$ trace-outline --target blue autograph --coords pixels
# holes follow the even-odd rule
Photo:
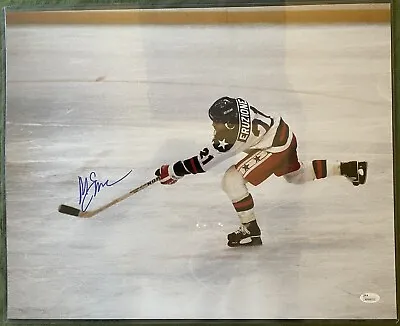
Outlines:
[[[79,190],[80,194],[79,203],[81,206],[81,211],[85,212],[87,210],[93,199],[100,191],[103,187],[110,187],[118,183],[127,177],[132,171],[131,170],[124,176],[118,180],[110,184],[108,179],[104,183],[100,182],[96,179],[97,177],[95,171],[91,172],[89,176],[89,181],[87,177],[83,178],[79,176],[78,178],[79,184]],[[93,191],[90,197],[88,197],[91,190]],[[87,203],[85,206],[85,202]]]

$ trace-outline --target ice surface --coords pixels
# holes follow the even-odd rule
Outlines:
[[[375,25],[291,27],[258,25],[254,26],[185,26],[7,27],[8,66],[8,94],[6,154],[9,318],[296,318],[395,318],[390,65],[390,25]],[[91,204],[95,208],[153,178],[155,169],[162,164],[195,155],[212,136],[207,107],[217,98],[224,95],[243,96],[264,112],[281,112],[298,137],[300,158],[337,160],[366,159],[370,163],[368,185],[356,188],[341,178],[295,186],[277,178],[270,179],[257,188],[251,187],[264,243],[260,248],[231,249],[226,246],[226,235],[239,225],[233,209],[219,185],[223,173],[235,160],[226,161],[207,174],[186,177],[171,188],[156,184],[90,220],[82,220],[59,214],[57,208],[60,203],[77,206],[79,197],[78,176],[85,177],[95,170],[100,180],[116,180],[132,169],[133,173],[117,185],[102,190]],[[365,292],[376,292],[382,299],[376,304],[365,304],[358,298]]]

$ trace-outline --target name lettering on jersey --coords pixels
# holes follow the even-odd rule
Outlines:
[[[237,102],[239,114],[239,126],[238,141],[245,142],[246,142],[250,134],[251,127],[250,118],[250,106],[248,102],[240,98],[235,99]]]

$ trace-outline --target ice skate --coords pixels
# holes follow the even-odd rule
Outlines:
[[[228,247],[249,246],[257,246],[262,245],[262,241],[260,236],[261,232],[257,224],[256,220],[255,220],[245,224],[242,224],[238,230],[229,234],[227,238],[228,238]]]
[[[352,182],[354,186],[358,186],[364,184],[365,184],[367,176],[367,162],[349,161],[351,162],[342,162],[340,166],[341,174],[345,176],[346,178]]]

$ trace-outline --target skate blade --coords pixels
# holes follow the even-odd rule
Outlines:
[[[235,247],[252,246],[258,246],[262,245],[262,241],[260,237],[250,237],[252,238],[243,239],[242,241],[251,239],[250,240],[252,241],[246,242],[233,242],[229,241],[228,244],[229,247]]]

